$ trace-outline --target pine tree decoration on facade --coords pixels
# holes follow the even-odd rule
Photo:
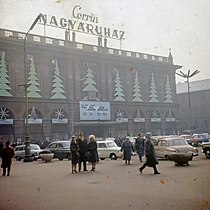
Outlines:
[[[131,101],[138,102],[143,102],[141,91],[140,84],[139,86],[138,74],[136,70],[136,73],[134,81],[134,85],[133,96],[133,100]]]
[[[97,97],[97,93],[99,92],[96,88],[95,86],[96,84],[92,70],[90,67],[88,67],[86,76],[84,77],[86,78],[84,82],[85,87],[84,87],[82,91],[85,92],[86,92],[86,96],[82,99],[85,100],[100,100]]]
[[[67,93],[63,90],[64,87],[62,83],[64,82],[61,80],[60,71],[59,69],[57,60],[54,60],[55,66],[54,75],[53,73],[53,78],[54,78],[52,82],[53,83],[52,88],[52,92],[51,90],[52,95],[51,99],[66,99],[66,96],[63,94]]]
[[[33,98],[41,98],[41,95],[38,93],[42,91],[39,88],[40,84],[38,83],[38,79],[35,66],[33,59],[32,57],[29,69],[28,78],[28,82],[26,83],[30,86],[27,89],[28,93],[27,94],[28,97]]]
[[[167,75],[166,83],[165,88],[166,92],[165,93],[165,101],[163,102],[168,103],[173,103],[173,100],[172,93],[169,80],[169,76]]]
[[[122,87],[120,79],[118,70],[115,68],[112,69],[116,72],[115,81],[114,80],[115,84],[115,90],[114,97],[114,101],[125,101]]]
[[[7,79],[9,79],[7,67],[5,59],[5,52],[3,52],[1,53],[0,70],[0,96],[12,96],[11,92],[10,94],[11,89],[10,85],[9,87],[10,81]]]
[[[159,102],[158,98],[156,85],[154,77],[154,73],[152,73],[152,76],[150,88],[150,98],[149,102]]]

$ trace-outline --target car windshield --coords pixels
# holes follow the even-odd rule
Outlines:
[[[31,145],[31,150],[39,150],[41,148],[37,145]]]
[[[117,147],[117,145],[113,142],[108,142],[107,145],[108,149],[109,148]]]
[[[64,142],[63,145],[64,148],[70,148],[70,142]]]

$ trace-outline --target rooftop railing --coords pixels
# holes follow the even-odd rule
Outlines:
[[[34,42],[47,45],[51,45],[69,48],[92,52],[96,52],[111,55],[126,57],[133,58],[141,60],[147,60],[156,62],[173,63],[166,57],[160,56],[143,53],[135,52],[112,48],[108,47],[104,47],[100,46],[87,44],[78,42],[74,42],[50,37],[46,37],[38,35],[28,34],[27,39],[28,42]],[[25,36],[25,33],[4,29],[0,29],[0,37],[3,37],[15,40],[23,40]]]

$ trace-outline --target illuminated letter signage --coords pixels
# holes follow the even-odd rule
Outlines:
[[[93,14],[87,14],[83,11],[81,6],[77,5],[73,8],[72,13],[72,15],[75,20],[67,19],[63,17],[61,18],[57,18],[56,16],[52,16],[45,14],[41,14],[40,12],[40,20],[39,24],[42,24],[48,26],[56,27],[58,28],[70,30],[93,35],[100,36],[108,38],[120,40],[125,39],[125,32],[120,30],[108,28],[109,27],[104,27],[96,25],[97,23],[98,25],[99,21],[98,17]]]

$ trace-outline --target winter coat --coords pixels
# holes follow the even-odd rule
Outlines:
[[[14,155],[14,149],[10,146],[6,146],[2,148],[1,153],[2,163],[1,167],[4,168],[10,167],[12,162],[12,159]]]
[[[147,139],[145,142],[145,150],[146,162],[149,167],[153,167],[158,164],[158,161],[156,157],[154,149],[154,145],[152,141],[150,140],[152,139]]]
[[[79,161],[81,162],[86,161],[85,153],[87,152],[87,140],[85,139],[83,140],[79,138],[77,142],[79,147]]]
[[[132,150],[134,153],[134,149],[133,145],[130,140],[125,140],[122,144],[121,151],[123,151],[124,155],[124,160],[130,161],[131,160]]]
[[[97,145],[97,143],[95,141],[92,141],[88,143],[87,148],[88,150],[91,154],[89,160],[89,162],[93,163],[98,161]]]
[[[135,148],[138,155],[142,157],[143,155],[144,157],[144,149],[145,139],[140,137],[138,137],[135,142]]]
[[[70,149],[71,151],[71,160],[73,164],[75,164],[79,162],[79,146],[75,143],[71,143]]]

